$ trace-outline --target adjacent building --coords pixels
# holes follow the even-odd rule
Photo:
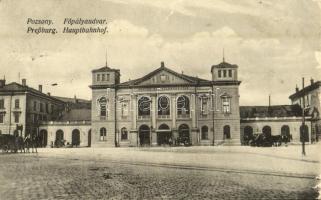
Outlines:
[[[23,137],[30,134],[35,135],[39,132],[39,123],[42,121],[54,121],[58,119],[61,113],[64,108],[64,102],[56,98],[42,92],[42,87],[40,84],[38,90],[28,87],[26,83],[26,79],[22,79],[22,84],[14,82],[9,84],[6,84],[5,80],[0,80],[0,133],[7,134],[18,134]],[[42,140],[46,140],[48,138],[42,138]]]
[[[305,110],[306,115],[311,117],[311,141],[314,142],[318,142],[321,137],[321,121],[320,117],[321,103],[321,81],[317,81],[315,82],[311,77],[310,84],[300,90],[297,86],[295,92],[289,97],[293,105],[298,105],[303,109]]]

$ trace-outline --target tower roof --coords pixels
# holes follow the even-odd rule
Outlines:
[[[211,69],[211,73],[212,72],[214,68],[237,68],[239,67],[235,64],[231,64],[224,61],[222,62],[217,65],[212,65]]]

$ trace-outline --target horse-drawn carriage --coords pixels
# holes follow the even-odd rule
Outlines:
[[[285,135],[273,135],[261,133],[257,133],[259,134],[254,134],[247,142],[247,144],[251,146],[264,147],[281,146],[283,142],[284,143],[286,144],[290,139]]]
[[[17,153],[20,149],[20,152],[29,152],[29,149],[32,148],[32,152],[37,152],[37,148],[34,141],[30,137],[26,137],[24,138],[20,136],[16,135],[6,134],[0,134],[0,150],[3,152],[10,152]]]

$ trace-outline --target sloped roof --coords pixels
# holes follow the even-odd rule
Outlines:
[[[91,109],[70,109],[72,110],[62,112],[62,116],[57,120],[60,121],[90,121],[91,119]]]
[[[314,90],[320,87],[321,87],[321,81],[316,81],[318,82],[315,82],[298,91],[288,97],[291,99],[291,100],[296,98],[301,97],[309,92]]]
[[[238,68],[238,66],[234,64],[232,64],[228,63],[224,61],[222,62],[217,65],[213,65],[211,68],[211,72],[212,72],[214,68]]]
[[[0,92],[29,92],[40,95],[45,96],[45,97],[53,99],[57,101],[61,101],[61,100],[56,98],[52,96],[50,96],[46,94],[28,86],[24,86],[18,83],[14,82],[7,84],[0,88]]]
[[[183,79],[190,83],[211,83],[211,81],[209,80],[203,79],[196,77],[191,76],[179,73],[176,72],[166,67],[162,64],[162,66],[158,68],[144,76],[140,78],[124,82],[119,84],[121,86],[125,86],[136,85],[146,80],[147,80],[161,71],[165,71],[167,72]]]
[[[288,117],[301,116],[302,114],[302,110],[300,106],[296,104],[294,105],[285,105],[265,106],[240,106],[240,117],[243,118],[253,118],[260,117],[258,118],[273,117]]]
[[[118,69],[114,69],[107,66],[102,67],[97,69],[92,70],[92,72],[107,72],[114,71],[119,73],[120,70]]]

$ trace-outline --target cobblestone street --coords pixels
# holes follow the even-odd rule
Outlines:
[[[0,199],[313,199],[317,197],[317,193],[313,188],[317,183],[313,177],[286,176],[281,174],[252,173],[245,171],[225,171],[218,168],[208,168],[204,169],[198,168],[173,167],[172,165],[150,165],[146,163],[135,164],[135,157],[128,163],[118,162],[108,157],[101,157],[98,153],[88,154],[89,149],[77,149],[82,153],[74,154],[75,149],[45,149],[36,154],[0,154]],[[119,150],[105,149],[112,153],[118,154],[134,152],[143,157],[144,153],[155,154],[147,149],[143,151],[135,149],[123,149]],[[189,153],[181,149],[182,152],[170,154],[171,157],[180,156]],[[186,149],[190,151],[197,151],[200,156],[205,152],[193,149]],[[226,151],[224,155],[233,157],[233,153]],[[164,152],[157,152],[165,156],[169,155]]]

